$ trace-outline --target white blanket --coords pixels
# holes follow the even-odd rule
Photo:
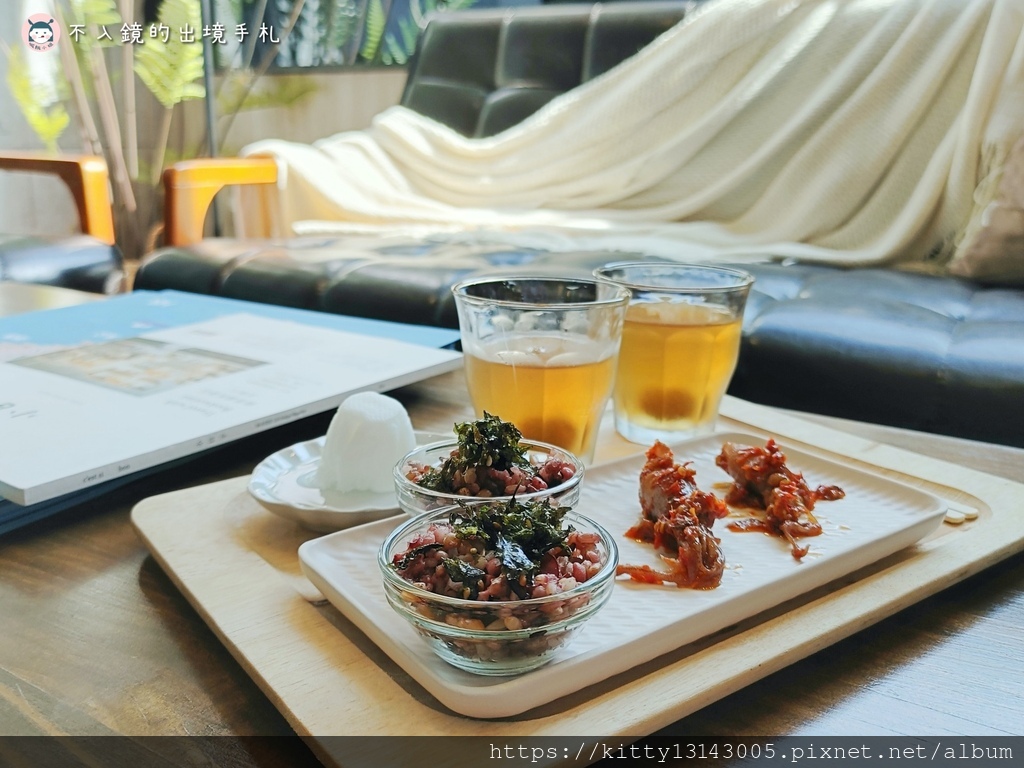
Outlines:
[[[277,189],[247,192],[244,234],[283,235],[345,231],[462,232],[457,237],[568,249],[600,247],[691,259],[764,254],[851,265],[949,260],[991,196],[1009,148],[1024,129],[1024,0],[711,0],[622,65],[556,99],[528,119],[494,137],[472,140],[400,106],[381,113],[367,130],[336,135],[309,146],[273,140],[250,145],[243,154],[275,156],[281,172]]]

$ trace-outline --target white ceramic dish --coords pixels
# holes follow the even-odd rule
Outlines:
[[[249,493],[268,511],[319,532],[333,532],[353,526],[391,516],[400,510],[395,490],[380,494],[362,491],[345,494],[323,492],[315,483],[316,472],[325,443],[325,435],[315,439],[298,443],[275,453],[263,460],[253,471],[248,486]],[[421,446],[453,437],[436,433],[415,432],[417,445]]]
[[[324,596],[447,708],[471,717],[494,718],[519,714],[636,666],[830,582],[911,545],[940,525],[947,506],[935,496],[905,484],[793,448],[780,441],[793,469],[804,472],[809,485],[838,484],[847,492],[843,500],[819,503],[813,511],[824,529],[823,535],[803,540],[811,549],[801,562],[794,559],[785,540],[758,533],[729,531],[721,520],[714,525],[728,563],[725,575],[718,589],[703,591],[637,584],[620,578],[607,605],[549,665],[513,678],[490,678],[466,673],[443,662],[387,604],[375,562],[378,548],[398,520],[383,520],[304,543],[298,551],[303,571]],[[660,565],[654,549],[621,536],[638,518],[637,484],[644,457],[638,455],[589,469],[577,509],[619,535],[620,563]],[[676,461],[692,460],[699,486],[722,495],[729,477],[713,463],[724,441],[764,445],[764,440],[747,434],[721,433],[675,444]]]

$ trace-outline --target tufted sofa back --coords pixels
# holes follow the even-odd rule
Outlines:
[[[470,137],[492,136],[520,122],[555,97],[607,71],[642,48],[679,21],[694,3],[673,2],[556,5],[530,8],[528,14],[509,8],[436,14],[430,18],[411,63],[401,103]]]

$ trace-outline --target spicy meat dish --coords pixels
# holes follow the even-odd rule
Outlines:
[[[737,531],[761,531],[784,538],[789,542],[793,557],[799,560],[808,553],[808,546],[798,544],[796,539],[820,535],[823,530],[812,512],[816,502],[842,499],[846,493],[837,486],[823,485],[811,490],[801,474],[787,467],[785,456],[773,439],[769,439],[764,447],[752,446],[740,446],[726,442],[715,463],[735,480],[726,497],[728,504],[748,506],[765,511],[764,516],[730,522],[727,527]]]
[[[699,489],[695,482],[696,472],[687,464],[676,464],[671,448],[658,441],[646,452],[646,463],[640,474],[640,501],[643,519],[625,534],[637,540],[652,543],[656,549],[669,551],[672,555],[660,555],[668,566],[667,570],[657,570],[645,565],[619,565],[617,573],[629,575],[635,581],[654,584],[669,583],[682,587],[712,589],[720,584],[725,569],[725,560],[718,540],[710,530],[715,520],[725,516],[728,510],[725,504],[713,494]]]

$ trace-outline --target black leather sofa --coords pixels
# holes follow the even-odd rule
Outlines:
[[[24,173],[43,173],[59,177],[69,189],[79,214],[82,233],[74,235],[34,235],[0,234],[0,281],[49,285],[91,292],[109,294],[121,291],[124,286],[123,257],[115,244],[106,166],[102,158],[91,156],[54,156],[23,152],[0,152],[0,170]]]
[[[124,281],[122,258],[117,248],[87,235],[56,237],[9,235],[0,234],[0,281],[6,281],[56,286],[97,293],[110,294],[120,292]]]
[[[745,318],[741,361],[730,391],[749,400],[826,414],[1024,447],[1024,290],[985,287],[962,280],[875,269],[850,271],[795,264],[764,264],[750,268],[757,278]],[[488,244],[462,245],[395,238],[376,239],[349,237],[270,241],[207,240],[186,248],[165,248],[142,265],[135,288],[171,288],[377,318],[455,327],[458,323],[448,287],[457,280],[475,273],[535,273],[586,274],[600,264],[632,255],[606,252],[550,253]],[[643,2],[597,6],[569,5],[442,14],[431,19],[410,69],[402,103],[470,135],[489,136],[524,118],[553,97],[610,68],[679,20],[689,4]]]

